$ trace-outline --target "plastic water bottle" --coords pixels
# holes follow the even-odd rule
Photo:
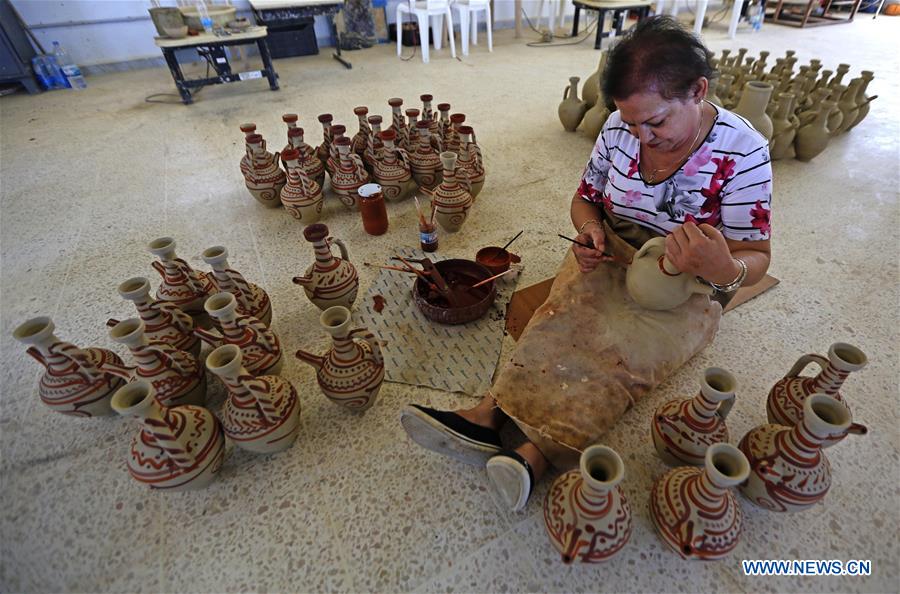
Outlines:
[[[754,1],[748,8],[748,19],[754,31],[757,31],[761,29],[764,17],[764,7],[758,2]]]
[[[205,2],[202,0],[198,3],[198,10],[200,17],[201,23],[206,33],[211,34],[213,33],[213,21],[209,15]]]
[[[54,49],[53,53],[61,71],[71,87],[77,89],[83,89],[87,86],[83,76],[79,68],[71,58],[66,50],[56,41],[53,42]]]
[[[68,88],[69,86],[58,65],[54,56],[50,55],[43,54],[32,57],[32,67],[39,82],[45,89],[50,90]]]

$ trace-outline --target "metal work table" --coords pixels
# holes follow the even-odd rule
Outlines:
[[[162,51],[184,104],[193,103],[191,89],[198,89],[208,85],[235,82],[265,77],[269,80],[270,89],[274,91],[279,89],[277,78],[266,43],[267,28],[262,26],[254,26],[243,31],[221,36],[205,33],[180,39],[174,39],[158,37],[154,38],[156,44]],[[232,72],[224,47],[257,43],[264,69],[236,73]],[[206,58],[209,64],[215,69],[217,76],[190,80],[185,79],[176,56],[176,50],[195,48],[200,55]]]
[[[340,35],[334,21],[334,16],[343,8],[344,0],[250,0],[250,4],[259,23],[274,23],[280,20],[289,20],[319,16],[325,16],[328,20],[336,48],[332,56],[349,70],[353,65],[342,56]]]

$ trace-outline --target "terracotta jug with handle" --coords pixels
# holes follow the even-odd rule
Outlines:
[[[682,273],[665,258],[665,237],[656,237],[647,241],[635,255],[626,273],[626,287],[631,297],[639,305],[647,309],[658,310],[674,309],[686,301],[694,294],[713,295],[712,287],[701,282],[694,276]]]

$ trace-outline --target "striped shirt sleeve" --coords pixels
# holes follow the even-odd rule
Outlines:
[[[723,234],[727,239],[749,241],[767,240],[770,236],[770,217],[772,182],[772,171],[767,142],[759,135],[758,142],[743,151],[721,156],[727,174],[721,189],[721,217]],[[723,163],[719,163],[719,167],[723,168]]]

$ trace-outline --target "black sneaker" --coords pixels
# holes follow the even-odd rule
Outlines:
[[[454,412],[437,410],[417,405],[409,405],[401,413],[400,421],[410,438],[422,447],[471,465],[481,466],[493,455],[502,449],[501,442],[498,432],[470,422]]]

